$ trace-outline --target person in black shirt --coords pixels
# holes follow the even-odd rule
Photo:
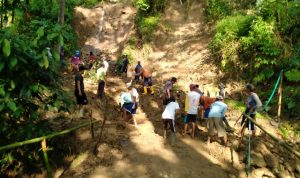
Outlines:
[[[84,86],[83,77],[82,75],[85,68],[84,66],[80,66],[78,70],[75,75],[75,90],[74,92],[77,102],[80,112],[80,117],[82,117],[84,116],[84,112],[85,108],[84,105],[87,105],[88,101],[86,95],[84,91]]]
[[[129,61],[127,56],[126,54],[122,62],[122,67],[121,72],[123,75],[123,72],[126,77],[127,75],[127,73]]]

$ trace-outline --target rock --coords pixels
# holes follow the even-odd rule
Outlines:
[[[292,178],[290,174],[287,170],[283,170],[285,171],[280,171],[278,175],[279,178]]]
[[[256,169],[251,172],[251,177],[256,178],[260,178],[264,176],[266,176],[270,178],[274,178],[276,177],[271,171],[266,168],[258,168],[260,169]]]
[[[284,164],[285,168],[290,172],[294,172],[295,168],[296,167],[293,167],[291,162],[285,161]]]
[[[271,120],[270,123],[271,125],[277,127],[277,129],[279,125],[278,122]]]
[[[265,144],[260,142],[255,148],[254,150],[257,152],[259,152],[264,155],[270,154],[270,152],[268,148],[267,148]]]
[[[237,140],[235,140],[232,142],[232,146],[234,150],[238,150],[239,145],[239,141]]]
[[[262,154],[254,152],[251,154],[251,165],[254,166],[259,167],[263,168],[261,167],[266,167],[266,163],[262,155]]]
[[[300,174],[300,160],[296,160],[295,166],[295,170]]]
[[[272,154],[268,154],[264,156],[265,162],[266,160],[267,167],[271,168],[272,169],[277,169],[277,171],[279,166],[278,159]]]
[[[279,163],[282,164],[283,164],[284,160],[284,158],[282,157],[279,158]]]

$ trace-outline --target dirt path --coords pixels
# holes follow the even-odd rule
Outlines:
[[[122,177],[161,178],[191,178],[208,177],[206,178],[246,177],[244,170],[245,166],[243,162],[245,151],[240,154],[228,147],[224,147],[217,142],[212,143],[209,147],[205,143],[207,133],[199,130],[195,140],[188,136],[184,138],[180,135],[182,120],[177,119],[177,143],[175,147],[163,144],[161,116],[163,106],[158,92],[154,96],[140,95],[140,107],[138,111],[139,125],[137,130],[132,125],[121,120],[118,110],[119,94],[125,90],[125,83],[127,79],[113,74],[113,69],[111,65],[107,81],[104,98],[100,100],[96,99],[97,84],[91,80],[85,80],[86,92],[90,102],[89,106],[93,111],[93,118],[103,120],[105,114],[109,120],[105,126],[102,141],[98,148],[98,155],[92,153],[94,144],[95,145],[88,130],[81,131],[76,135],[81,141],[77,148],[82,152],[73,161],[70,167],[60,177],[66,177],[117,178]],[[192,2],[188,15],[184,15],[184,8],[175,0],[170,2],[162,18],[162,22],[154,36],[153,43],[145,46],[142,50],[133,52],[134,58],[142,61],[142,65],[152,66],[155,74],[155,80],[159,86],[167,79],[173,76],[178,76],[179,80],[178,85],[182,90],[187,90],[188,84],[192,82],[200,84],[202,90],[209,91],[214,95],[216,88],[216,83],[220,77],[220,72],[211,64],[209,52],[207,48],[211,37],[206,31],[204,20],[202,4],[196,1]],[[100,51],[110,55],[114,60],[124,48],[129,36],[134,33],[134,17],[136,12],[132,7],[116,3],[118,4],[104,4],[92,10],[81,8],[76,8],[76,21],[81,21],[74,26],[79,36],[79,44],[82,48],[83,54],[87,54],[91,50],[99,55]],[[231,110],[230,117],[238,117],[238,113]],[[96,126],[96,138],[99,133],[99,126]],[[230,134],[229,138],[236,139],[236,135]],[[233,126],[234,121],[229,121]]]

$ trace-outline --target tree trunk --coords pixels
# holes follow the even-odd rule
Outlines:
[[[65,0],[59,0],[59,7],[58,18],[58,22],[62,27],[64,24],[64,14],[65,4]]]
[[[2,13],[4,9],[4,0],[1,0],[1,10],[2,10],[0,18],[0,26],[1,30],[3,26],[2,16],[3,17]]]

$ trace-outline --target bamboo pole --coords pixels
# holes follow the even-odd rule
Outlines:
[[[264,132],[268,135],[280,145],[285,148],[299,158],[300,158],[300,153],[295,150],[288,145],[288,144],[281,140],[277,138],[273,135],[269,133],[260,125],[248,115],[244,114],[244,116],[252,122]]]
[[[43,139],[41,142],[42,149],[44,158],[45,164],[47,171],[47,176],[48,178],[52,178],[52,172],[51,167],[49,163],[47,152],[46,139]]]
[[[90,122],[90,121],[83,123],[75,127],[65,130],[58,132],[57,132],[44,136],[32,139],[23,141],[22,142],[18,142],[3,146],[0,147],[0,151],[8,149],[10,149],[21,146],[38,142],[42,141],[44,139],[49,139],[58,136],[62,136],[60,135],[66,134],[78,129],[89,125],[93,123],[99,122],[102,120],[97,120]]]
[[[94,125],[92,121],[92,118],[90,119],[91,123],[91,134],[93,141],[94,139],[95,136],[94,135]]]
[[[279,86],[278,91],[278,98],[279,96],[278,101],[278,114],[277,112],[278,123],[280,124],[281,119],[281,115],[282,101],[283,84],[283,72],[281,72],[281,76],[279,77],[281,77]]]
[[[104,127],[107,117],[108,116],[104,115],[104,120],[103,120],[101,128],[100,133],[99,139],[95,145],[93,153],[94,153],[95,156],[98,152],[98,150],[97,150],[99,143],[100,145],[101,140]]]

